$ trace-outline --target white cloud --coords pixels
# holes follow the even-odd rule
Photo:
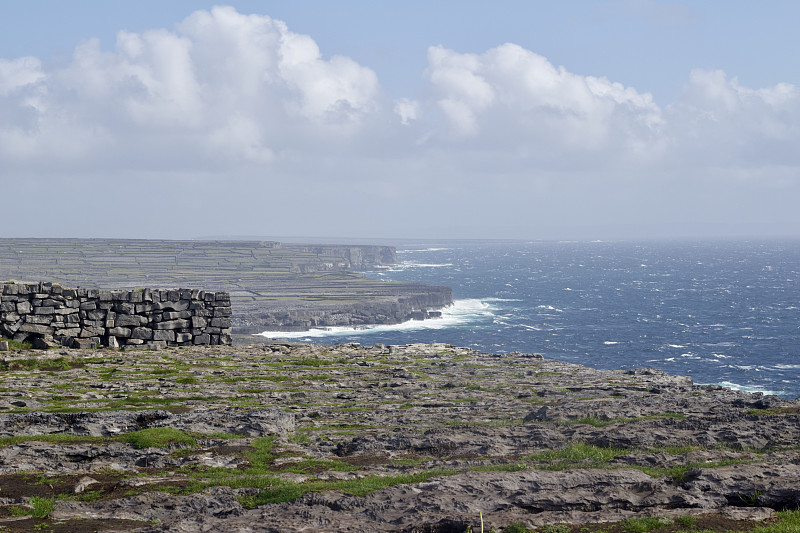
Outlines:
[[[800,166],[800,154],[797,149],[800,144],[800,89],[792,84],[781,83],[771,87],[756,89],[741,86],[736,78],[729,79],[723,71],[698,70],[693,71],[680,99],[668,108],[669,133],[675,144],[674,151],[690,165],[715,166],[743,169],[773,166]]]
[[[648,93],[606,78],[572,72],[523,47],[508,43],[474,55],[437,46],[429,48],[424,87],[413,97],[385,93],[374,71],[345,56],[324,54],[311,36],[295,34],[282,22],[263,15],[244,15],[227,6],[191,14],[172,31],[120,32],[112,49],[104,49],[97,40],[87,40],[63,64],[45,65],[35,58],[0,59],[0,192],[30,197],[58,190],[61,200],[75,205],[110,194],[145,190],[192,205],[216,199],[229,187],[238,197],[225,212],[229,220],[241,220],[245,210],[263,230],[216,230],[219,219],[204,221],[207,230],[191,225],[193,234],[257,233],[282,221],[284,233],[348,233],[347,227],[399,235],[404,228],[478,228],[488,237],[494,218],[509,227],[548,224],[561,217],[615,223],[627,216],[678,218],[673,207],[692,198],[698,215],[713,220],[747,208],[751,220],[770,217],[769,210],[752,204],[766,188],[786,203],[800,186],[800,89],[791,83],[750,89],[721,71],[693,70],[681,98],[661,108]],[[158,202],[140,202],[134,198],[142,218],[160,221]],[[300,221],[296,212],[300,197],[308,218]],[[108,215],[116,216],[117,208],[109,202]],[[442,209],[446,203],[463,209]]]
[[[152,166],[162,157],[166,166],[183,164],[188,168],[207,164],[210,160],[264,164],[288,145],[300,146],[303,140],[330,136],[335,144],[357,132],[364,118],[377,111],[380,88],[374,72],[343,56],[324,59],[312,38],[289,31],[284,23],[265,16],[240,14],[230,7],[216,7],[209,11],[197,11],[182,22],[176,31],[154,30],[137,33],[120,31],[113,51],[104,51],[97,40],[90,40],[77,47],[70,62],[45,72],[36,58],[0,61],[0,103],[6,119],[0,119],[1,155],[22,165],[71,165],[78,156],[113,165]],[[72,147],[74,139],[80,139],[80,149]]]
[[[395,114],[400,117],[401,123],[404,125],[408,125],[413,121],[417,120],[420,116],[420,105],[418,101],[411,100],[407,98],[400,98],[395,102],[394,109]]]

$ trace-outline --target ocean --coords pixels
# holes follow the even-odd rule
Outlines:
[[[456,303],[444,310],[442,318],[358,329],[340,328],[293,333],[264,332],[266,336],[321,343],[401,344],[443,342],[493,353],[524,352],[603,369],[657,368],[673,374],[690,376],[697,384],[717,384],[737,389],[794,398],[800,396],[800,241],[648,242],[479,242],[459,241],[398,246],[398,266],[366,274],[371,277],[394,281],[409,281],[451,286]]]

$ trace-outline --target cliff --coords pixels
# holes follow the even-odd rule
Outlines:
[[[318,326],[396,323],[412,318],[426,318],[433,311],[453,303],[450,288],[408,283],[391,283],[367,278],[354,271],[390,265],[396,262],[395,248],[381,246],[317,245],[285,244],[273,241],[193,241],[82,239],[0,239],[0,280],[45,280],[73,287],[132,290],[141,287],[202,287],[207,291],[229,292],[233,311],[233,328],[238,333],[281,329],[296,330]]]

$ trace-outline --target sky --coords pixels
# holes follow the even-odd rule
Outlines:
[[[612,0],[538,1],[235,1],[217,4],[203,1],[0,0],[0,237],[196,238],[207,236],[300,236],[348,239],[599,239],[780,238],[800,236],[800,2]]]

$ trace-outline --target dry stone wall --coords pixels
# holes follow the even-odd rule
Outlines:
[[[231,344],[231,302],[228,292],[209,292],[193,289],[180,289],[103,290],[83,288],[65,288],[49,282],[33,283],[4,283],[0,291],[0,335],[19,341],[31,342],[38,348],[61,346],[86,348],[100,345],[113,347],[157,349],[169,346]]]

